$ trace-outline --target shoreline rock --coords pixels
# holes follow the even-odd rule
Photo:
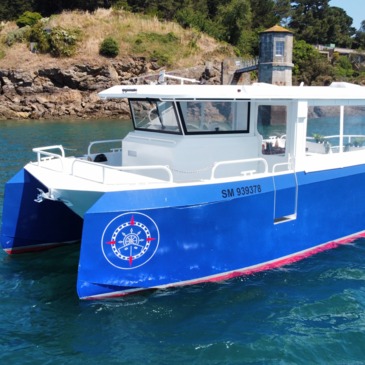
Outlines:
[[[32,71],[5,69],[0,69],[0,120],[33,119],[130,119],[128,103],[124,100],[102,100],[98,97],[97,93],[116,84],[128,85],[157,80],[158,74],[161,69],[156,62],[147,62],[145,58],[137,57],[130,57],[117,61],[112,60],[107,64],[100,65],[82,64],[75,64],[64,69],[56,67],[43,67]],[[206,78],[206,68],[204,64],[193,68],[172,73],[180,76],[198,79]],[[219,65],[218,63],[210,69],[208,80],[203,80],[207,83],[219,83]]]

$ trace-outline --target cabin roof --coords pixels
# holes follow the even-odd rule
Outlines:
[[[261,83],[249,85],[147,85],[122,85],[114,86],[97,94],[103,99],[115,99],[126,98],[128,99],[145,98],[169,100],[178,99],[205,99],[220,100],[231,99],[235,100],[239,99],[294,100],[329,100],[334,99],[357,100],[362,100],[365,104],[365,87],[353,84],[345,83],[332,83],[331,86],[279,86]]]

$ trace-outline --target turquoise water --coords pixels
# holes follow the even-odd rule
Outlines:
[[[79,249],[77,245],[34,254],[10,256],[0,252],[0,364],[151,364],[363,364],[365,360],[365,239],[360,239],[351,244],[318,254],[310,258],[286,267],[224,282],[141,294],[113,301],[79,301],[75,293]],[[35,156],[31,151],[32,147],[61,144],[71,149],[80,146],[73,154],[84,154],[89,140],[110,139],[123,136],[130,127],[126,122],[13,122],[0,122],[0,207],[2,211],[4,183],[20,168]]]

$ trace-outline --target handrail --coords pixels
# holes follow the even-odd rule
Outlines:
[[[71,169],[71,175],[79,177],[87,180],[94,181],[98,181],[94,178],[89,178],[82,176],[77,175],[75,172],[75,165],[79,163],[84,164],[95,166],[102,168],[102,179],[101,183],[106,184],[106,179],[105,175],[107,170],[122,171],[156,170],[162,170],[166,172],[168,176],[168,180],[165,181],[172,183],[173,181],[173,176],[172,172],[168,166],[160,165],[138,166],[110,166],[97,163],[85,160],[76,159],[72,162]]]
[[[165,172],[167,176],[166,182],[172,183],[174,180],[172,171],[168,165],[155,165],[133,166],[112,166],[83,159],[76,158],[72,161],[69,172],[64,171],[64,165],[63,160],[65,157],[65,153],[62,145],[54,145],[52,146],[33,148],[33,151],[37,153],[38,166],[41,162],[41,156],[46,156],[58,159],[61,163],[61,170],[72,176],[76,176],[80,178],[105,184],[108,184],[106,171],[119,171],[123,172],[134,171],[156,171],[160,170]],[[238,164],[260,163],[263,164],[263,169],[262,173],[268,173],[268,162],[263,158],[253,158],[251,159],[244,159],[223,161],[215,162],[212,168],[210,179],[212,180],[216,179],[216,171],[219,167],[224,166]],[[91,177],[84,176],[77,174],[77,166],[78,164],[93,166],[101,169],[101,180],[95,174]],[[93,144],[102,143],[106,141],[97,141],[90,143],[88,151],[90,154],[90,149]],[[60,154],[53,153],[48,151],[54,149],[60,149]],[[121,140],[109,140],[105,142],[117,142]],[[248,170],[250,174],[257,172],[254,170]],[[277,166],[284,164],[276,164],[273,168],[274,171]],[[44,166],[46,168],[50,167]]]
[[[111,143],[122,142],[122,139],[116,139],[112,140],[108,140],[94,141],[89,143],[88,150],[88,155],[92,154],[91,153],[91,149],[94,145],[98,144]]]
[[[42,156],[46,156],[52,158],[58,159],[61,163],[61,171],[63,171],[63,164],[62,159],[65,158],[65,153],[64,149],[62,145],[54,145],[50,146],[47,146],[34,148],[31,150],[37,154],[37,161],[38,165],[40,165],[42,158]],[[51,153],[53,152],[48,152],[48,150],[53,150],[55,149],[59,149],[61,153],[62,154]]]
[[[291,170],[291,161],[287,162],[281,163],[278,163],[274,164],[272,170],[272,171],[275,175],[276,171],[275,171],[277,167],[284,166],[286,166],[287,165],[289,170],[290,168]]]
[[[148,141],[152,141],[163,142],[168,144],[172,144],[176,145],[176,141],[172,140],[164,139],[163,138],[149,137],[137,135],[129,135],[128,139],[129,138],[132,138],[144,140]]]
[[[179,80],[181,85],[183,85],[185,81],[186,82],[189,82],[198,84],[202,83],[199,80],[187,78],[182,77],[178,76],[171,75],[166,73],[165,70],[162,70],[159,74],[158,84],[164,84],[165,82],[165,78],[171,78],[169,79]]]
[[[59,155],[53,153],[45,152],[48,150],[56,149],[60,149],[61,155],[61,157],[65,157],[65,154],[64,149],[62,145],[51,145],[53,146],[48,146],[33,148],[32,151],[37,153],[38,154],[43,153],[43,154],[51,156],[51,155],[56,157],[57,155],[59,158]]]
[[[56,159],[61,162],[61,167],[59,170],[54,168],[49,167],[51,166],[47,166],[48,169],[58,171],[64,171],[63,160],[65,157],[65,150],[64,150],[62,145],[52,145],[54,146],[36,147],[31,150],[37,154],[37,163],[39,167],[43,158],[43,161],[47,157],[50,159]],[[61,154],[56,153],[48,152],[48,150],[56,150],[54,149],[59,149],[61,153]]]
[[[264,167],[264,173],[267,173],[268,171],[268,165],[267,161],[263,158],[255,158],[251,159],[245,159],[235,160],[223,161],[215,162],[213,167],[212,170],[210,179],[212,180],[216,179],[215,174],[216,171],[218,167],[225,165],[230,165],[234,164],[247,163],[258,162],[263,163]]]

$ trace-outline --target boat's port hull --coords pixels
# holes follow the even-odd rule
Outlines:
[[[9,254],[43,250],[64,244],[77,242],[81,240],[81,236],[83,220],[73,212],[63,203],[59,201],[44,200],[41,203],[36,201],[40,191],[47,191],[47,188],[24,169],[22,169],[6,184],[3,210],[1,240],[1,244],[4,250]]]

